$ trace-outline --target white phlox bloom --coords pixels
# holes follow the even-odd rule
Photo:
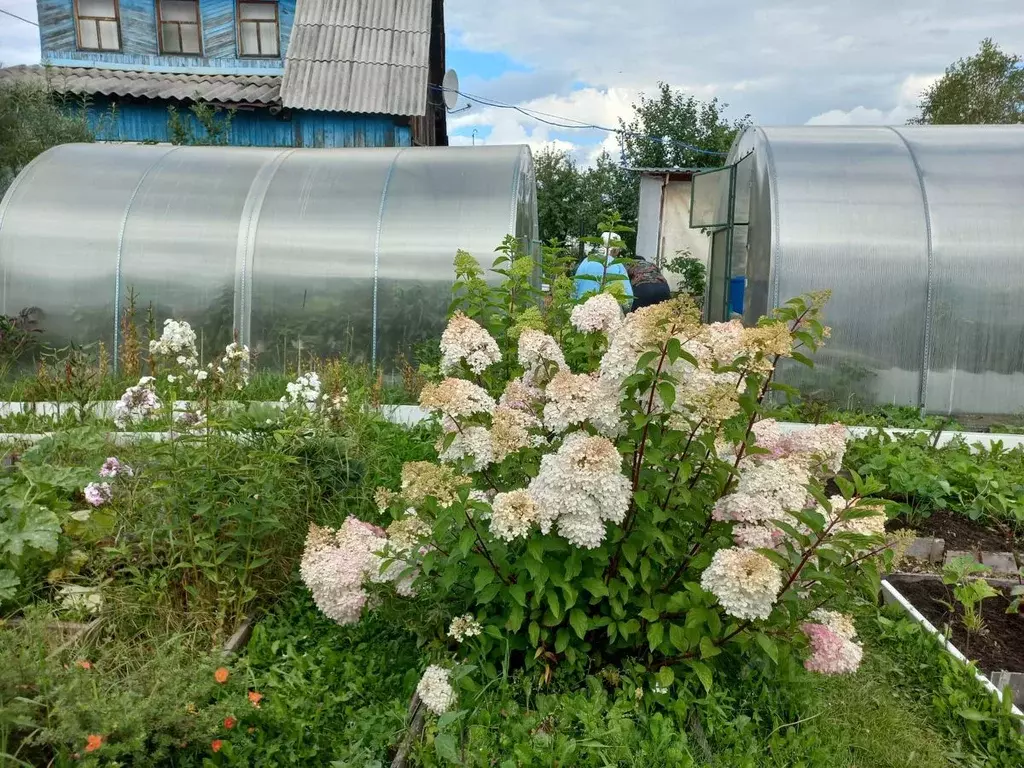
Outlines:
[[[741,548],[718,549],[701,578],[701,587],[715,595],[722,607],[728,615],[744,620],[767,619],[771,613],[782,586],[782,574],[780,569],[765,556],[753,550]]]
[[[575,432],[566,437],[557,452],[543,456],[538,474],[531,482],[527,490],[538,506],[538,524],[545,535],[556,525],[558,534],[577,546],[593,549],[600,545],[606,535],[605,522],[621,524],[628,509],[632,493],[631,481],[622,472],[622,458],[613,443],[605,437],[592,437],[583,432]]]
[[[469,369],[478,375],[492,364],[499,362],[502,358],[497,342],[482,326],[461,312],[457,312],[450,320],[442,335],[440,345],[442,355],[441,372],[447,374],[457,370],[461,362],[465,362]]]
[[[601,293],[593,296],[582,304],[574,307],[571,314],[570,321],[575,328],[582,333],[602,332],[610,337],[623,326],[623,315],[621,307],[617,299],[609,293]]]
[[[321,395],[321,382],[316,372],[310,372],[297,377],[294,382],[289,382],[286,386],[286,395],[281,398],[280,403],[286,406],[298,406],[310,411],[315,410]]]
[[[470,637],[479,636],[482,632],[482,627],[478,621],[470,614],[457,617],[452,621],[448,632],[448,636],[460,643]]]
[[[525,538],[539,519],[539,510],[536,502],[526,490],[515,490],[510,492],[497,494],[493,501],[489,525],[491,533],[496,537],[508,542],[512,541],[518,538]]]
[[[113,408],[113,418],[116,425],[122,429],[150,418],[161,406],[161,402],[153,388],[154,377],[142,377],[137,385],[128,388]]]
[[[519,339],[518,350],[518,362],[524,370],[523,383],[530,387],[542,386],[548,379],[548,370],[552,367],[559,371],[567,368],[564,355],[556,340],[548,334],[532,329],[528,329],[523,331]]]
[[[189,323],[168,318],[165,322],[161,337],[150,342],[149,349],[151,354],[173,359],[176,363],[188,369],[194,369],[198,364],[196,346],[196,335]]]
[[[429,665],[417,685],[416,692],[419,698],[429,711],[436,715],[442,715],[455,704],[456,694],[450,683],[449,671],[437,665]]]

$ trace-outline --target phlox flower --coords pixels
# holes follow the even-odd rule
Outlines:
[[[126,464],[122,464],[116,457],[109,457],[102,466],[99,472],[100,476],[104,478],[113,478],[120,475],[130,477],[134,474],[133,468]]]
[[[189,323],[168,318],[165,322],[161,337],[150,342],[149,350],[151,354],[171,360],[188,370],[194,369],[198,364],[196,348],[196,335]]]
[[[128,388],[113,408],[113,419],[118,428],[123,429],[131,425],[148,419],[161,407],[161,403],[153,388],[154,377],[142,377],[136,385]]]
[[[321,383],[317,372],[309,372],[296,378],[296,380],[286,385],[286,394],[280,400],[281,404],[287,406],[297,406],[309,411],[315,410],[321,394]]]
[[[84,488],[83,493],[86,502],[94,507],[98,507],[111,501],[112,497],[112,491],[109,483],[104,482],[102,483],[90,483]]]

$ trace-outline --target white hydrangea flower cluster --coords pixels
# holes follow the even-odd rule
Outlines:
[[[164,323],[164,327],[160,338],[151,341],[149,347],[150,354],[174,361],[178,365],[187,370],[194,370],[198,365],[198,359],[196,347],[196,335],[189,323],[168,318]]]
[[[828,523],[834,524],[831,531],[835,534],[846,533],[875,538],[884,536],[887,517],[884,508],[880,506],[868,506],[862,505],[852,506],[841,495],[834,495],[829,500],[831,510],[830,514],[823,507],[818,507],[818,512],[825,516]],[[851,517],[853,511],[857,512],[859,516]],[[860,514],[865,512],[871,513],[860,517]]]
[[[280,399],[280,403],[287,407],[296,406],[311,411],[315,411],[321,398],[321,382],[317,372],[309,372],[298,377],[286,385],[286,395]]]
[[[404,568],[396,563],[385,574],[381,574],[382,554],[387,545],[386,533],[382,529],[349,516],[338,530],[311,525],[300,564],[300,577],[311,593],[317,607],[327,616],[342,625],[358,622],[368,597],[363,585],[368,581],[382,582],[396,576]]]
[[[540,427],[540,421],[532,414],[503,405],[499,405],[494,411],[490,435],[494,462],[500,463],[510,456],[531,445],[532,436],[529,430]]]
[[[432,532],[430,525],[419,517],[415,509],[409,508],[403,517],[392,522],[388,527],[386,533],[388,538],[389,550],[400,555],[406,555],[420,548],[422,541],[430,538]]]
[[[605,437],[592,437],[582,431],[567,435],[558,451],[543,456],[538,474],[531,482],[527,490],[538,506],[538,524],[545,535],[556,524],[559,535],[577,546],[592,549],[600,545],[606,535],[605,522],[622,523],[629,506],[632,490],[630,480],[622,472],[622,458],[613,443]]]
[[[113,419],[118,428],[123,429],[151,418],[161,407],[161,402],[155,391],[154,386],[155,378],[148,376],[141,377],[137,385],[128,388],[113,408]]]
[[[715,595],[722,607],[728,615],[744,620],[767,619],[771,613],[782,586],[782,571],[770,560],[755,550],[740,548],[719,549],[714,555],[710,564],[704,571],[701,578],[701,587]]]
[[[567,369],[566,363],[563,352],[554,338],[547,334],[533,329],[526,329],[520,336],[518,346],[518,362],[525,372],[522,381],[528,387],[537,387],[542,386],[549,380],[551,370],[560,371]]]
[[[801,625],[801,629],[808,639],[811,649],[811,655],[803,664],[810,671],[828,675],[849,674],[856,672],[862,661],[863,647],[855,641],[856,630],[850,617],[840,613],[818,609],[810,615],[818,623],[806,623]]]
[[[824,470],[833,474],[838,473],[841,469],[847,445],[848,433],[846,426],[838,422],[830,425],[819,425],[798,431],[786,433],[782,431],[775,419],[764,419],[757,422],[753,428],[757,446],[770,452],[773,458],[800,457],[809,463],[820,463]],[[755,455],[752,460],[760,459]]]
[[[440,460],[448,463],[459,464],[465,462],[466,468],[470,471],[478,472],[491,465],[495,461],[491,432],[483,426],[470,426],[457,431],[446,449],[443,445],[446,439],[443,435],[437,446]]]
[[[493,535],[507,542],[526,537],[532,528],[539,520],[539,510],[536,501],[527,491],[521,489],[505,493],[498,493],[493,500],[489,526]]]
[[[421,407],[430,412],[440,414],[455,420],[463,419],[479,414],[492,414],[497,405],[493,398],[481,387],[471,382],[456,378],[447,378],[438,385],[428,384],[421,391],[419,403]],[[451,424],[451,431],[455,430],[455,424]]]
[[[429,711],[438,716],[444,714],[454,705],[456,698],[455,692],[450,682],[449,672],[441,666],[435,665],[429,665],[425,671],[416,687],[416,694]]]
[[[562,433],[573,427],[588,422],[604,435],[613,436],[618,432],[621,419],[618,391],[600,378],[583,374],[574,374],[566,369],[555,374],[545,389],[547,401],[543,409],[544,426],[553,433]]]
[[[714,520],[741,523],[733,530],[737,545],[757,548],[776,545],[781,539],[775,524],[778,520],[794,525],[797,520],[789,513],[806,508],[809,495],[806,486],[811,482],[811,475],[805,463],[792,457],[786,459],[765,462],[747,467],[741,474],[735,491],[719,499],[713,509],[712,515]]]
[[[448,636],[460,643],[469,638],[482,634],[482,627],[475,617],[470,614],[465,615],[454,618],[448,630]]]
[[[441,366],[442,373],[447,374],[457,370],[463,361],[474,374],[480,374],[491,365],[500,361],[502,357],[498,344],[490,334],[476,322],[461,312],[457,312],[451,319],[442,334],[440,346],[442,355]]]
[[[618,300],[609,293],[601,293],[593,296],[582,304],[574,307],[571,313],[570,321],[575,328],[582,333],[600,332],[610,336],[617,332],[623,325],[623,313]]]
[[[509,381],[499,401],[499,405],[533,416],[543,398],[543,393],[541,389],[527,384],[521,377]]]

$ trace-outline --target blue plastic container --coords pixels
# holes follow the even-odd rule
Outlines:
[[[729,302],[730,312],[741,315],[743,314],[743,308],[745,285],[745,277],[740,276],[731,278],[729,288]]]

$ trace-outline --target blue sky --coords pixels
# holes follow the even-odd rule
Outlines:
[[[627,3],[596,3],[591,0],[445,0],[448,65],[456,69],[465,92],[586,123],[613,126],[628,116],[640,93],[653,91],[660,79],[704,99],[716,97],[729,104],[728,116],[748,115],[761,124],[899,124],[916,114],[920,93],[955,59],[974,54],[982,37],[991,36],[1006,50],[1024,54],[1024,2],[1017,0],[753,0],[633,0]],[[602,148],[617,152],[616,138],[600,131],[554,128],[517,112],[477,104],[450,117],[449,124],[454,143],[480,143],[526,143],[535,148],[551,144],[571,151],[582,163],[590,162]],[[37,29],[0,15],[0,62],[6,65],[39,61]],[[0,0],[0,7],[35,20],[35,0]]]

